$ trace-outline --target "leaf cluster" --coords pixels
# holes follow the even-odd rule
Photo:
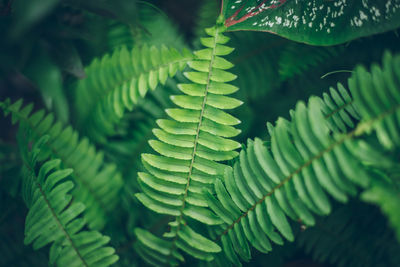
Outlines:
[[[399,266],[400,220],[398,210],[400,203],[399,157],[400,153],[400,42],[396,30],[399,26],[400,1],[355,1],[344,6],[338,1],[311,0],[305,4],[292,1],[189,0],[179,3],[175,1],[90,0],[0,1],[0,129],[0,266],[175,266],[179,265],[218,266],[281,266],[294,264],[332,266]]]

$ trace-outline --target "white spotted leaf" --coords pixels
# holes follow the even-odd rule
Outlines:
[[[222,15],[229,31],[246,30],[271,32],[295,41],[316,45],[332,45],[346,42],[361,37],[393,30],[400,26],[400,0],[336,0],[332,1],[320,0],[223,0]]]

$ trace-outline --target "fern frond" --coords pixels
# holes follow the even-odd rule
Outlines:
[[[19,138],[21,149],[23,153],[24,163],[23,197],[29,209],[25,223],[25,237],[24,241],[25,245],[32,244],[35,251],[51,243],[50,254],[50,264],[54,264],[58,266],[108,266],[116,262],[118,259],[114,249],[105,245],[109,242],[110,238],[101,234],[96,231],[84,231],[85,221],[80,215],[84,212],[85,207],[82,203],[72,199],[70,192],[74,186],[72,181],[68,180],[68,176],[72,173],[72,169],[60,169],[61,160],[57,159],[48,160],[39,166],[36,161],[39,155],[41,147],[44,143],[48,141],[48,136],[43,137],[33,144],[32,151],[28,151],[28,145],[30,138],[29,136],[24,138]]]
[[[292,43],[284,48],[279,60],[279,71],[280,79],[284,81],[305,72],[313,67],[314,67],[326,60],[333,58],[339,55],[344,50],[344,46],[326,47],[318,47],[302,44]]]
[[[234,66],[221,57],[230,54],[233,50],[225,45],[229,39],[222,34],[224,28],[218,27],[206,29],[207,34],[212,37],[201,38],[201,42],[206,48],[195,52],[195,59],[187,64],[195,71],[183,73],[192,83],[181,84],[177,86],[185,95],[170,96],[172,100],[179,108],[167,109],[166,112],[171,119],[158,120],[157,124],[161,128],[152,130],[158,140],[150,140],[149,144],[159,154],[142,154],[143,165],[149,171],[139,173],[139,183],[143,192],[136,195],[139,200],[148,208],[158,213],[174,216],[175,220],[170,223],[171,231],[165,234],[168,239],[168,250],[164,251],[157,247],[145,244],[162,240],[148,233],[142,235],[142,254],[149,257],[148,262],[157,261],[168,255],[166,263],[181,259],[176,252],[178,248],[188,254],[200,259],[209,261],[213,259],[212,253],[220,252],[219,246],[191,229],[186,223],[186,219],[193,219],[209,225],[221,224],[221,220],[210,212],[201,192],[203,188],[210,188],[215,179],[222,176],[227,166],[217,162],[233,159],[239,154],[233,150],[240,147],[240,144],[227,138],[238,135],[240,131],[234,128],[240,121],[227,113],[222,109],[232,109],[239,106],[241,102],[225,95],[233,93],[239,88],[226,83],[233,80],[237,77],[226,70]]]
[[[131,49],[134,43],[134,40],[132,30],[129,25],[116,21],[110,21],[108,26],[107,39],[108,47],[111,51],[123,48],[124,47]]]
[[[350,266],[355,267],[398,266],[400,263],[400,255],[394,251],[399,251],[400,245],[395,238],[390,228],[385,227],[387,222],[374,207],[369,206],[358,203],[350,203],[344,206],[334,210],[332,214],[324,218],[320,218],[315,226],[306,229],[298,235],[297,242],[298,246],[303,248],[306,253],[311,255],[314,260],[319,262],[332,264],[332,266],[345,267]]]
[[[146,95],[148,89],[154,90],[158,84],[164,84],[168,77],[172,77],[176,74],[177,70],[182,70],[186,64],[192,57],[191,53],[185,49],[181,55],[176,49],[163,46],[159,49],[153,46],[149,48],[147,45],[141,47],[135,46],[132,50],[128,51],[125,47],[116,50],[110,55],[107,54],[100,59],[95,59],[85,70],[87,74],[88,78],[78,82],[75,92],[75,100],[76,114],[78,118],[77,124],[79,129],[86,135],[98,142],[105,142],[105,137],[114,133],[115,124],[121,119],[126,110],[132,110],[135,104]]]
[[[330,196],[340,202],[346,202],[348,198],[356,193],[356,185],[367,187],[370,180],[369,172],[357,157],[359,153],[378,166],[383,164],[384,158],[377,157],[372,147],[365,141],[361,147],[354,139],[376,128],[378,138],[383,145],[397,145],[396,141],[399,136],[399,122],[395,120],[400,111],[399,87],[399,74],[388,76],[399,70],[400,56],[392,57],[387,53],[384,58],[383,70],[375,66],[371,75],[359,66],[349,81],[350,89],[354,97],[354,104],[360,112],[362,120],[353,131],[342,134],[334,134],[323,114],[321,99],[311,96],[307,107],[303,102],[299,102],[291,114],[292,122],[279,118],[275,126],[268,125],[271,138],[271,152],[266,148],[260,139],[249,140],[247,150],[240,151],[240,159],[231,170],[226,171],[224,182],[216,179],[215,186],[216,197],[206,190],[209,207],[225,222],[220,227],[219,234],[226,256],[236,264],[238,260],[236,253],[244,260],[249,260],[251,256],[248,242],[261,252],[267,252],[272,249],[271,242],[282,244],[281,235],[292,242],[294,238],[287,216],[308,226],[314,225],[315,221],[313,214],[326,215],[331,212]],[[374,100],[369,98],[375,96]]]
[[[33,132],[34,136],[38,138],[44,135],[49,135],[50,140],[45,145],[46,152],[62,160],[63,166],[74,169],[72,176],[77,185],[72,192],[75,198],[84,203],[86,207],[85,216],[90,228],[93,229],[102,229],[106,222],[106,214],[114,208],[118,201],[117,197],[123,183],[122,179],[114,164],[105,164],[103,160],[103,152],[97,152],[94,146],[90,144],[87,138],[80,139],[75,131],[69,126],[65,129],[60,122],[55,122],[53,113],[46,114],[43,109],[32,113],[33,107],[32,103],[23,107],[23,101],[21,99],[11,104],[9,100],[0,103],[5,115],[11,114],[13,125],[19,121],[28,125]]]

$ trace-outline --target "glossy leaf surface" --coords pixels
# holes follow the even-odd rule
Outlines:
[[[341,43],[361,37],[379,33],[395,29],[400,25],[400,0],[384,0],[380,1],[366,0],[347,1],[345,0],[336,1],[316,0],[309,1],[287,0],[251,0],[247,1],[239,0],[225,0],[223,3],[222,14],[225,19],[225,23],[229,31],[246,30],[271,32],[295,41],[316,45],[332,45]]]

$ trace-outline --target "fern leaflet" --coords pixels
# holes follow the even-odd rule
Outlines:
[[[344,133],[349,129],[353,129],[355,126],[354,121],[360,121],[360,116],[357,110],[354,106],[353,100],[347,91],[342,84],[338,83],[337,86],[337,90],[333,89],[332,86],[329,90],[331,94],[323,93],[323,98],[320,100],[324,103],[321,106],[322,111],[324,114],[329,127],[333,132],[340,132]]]

